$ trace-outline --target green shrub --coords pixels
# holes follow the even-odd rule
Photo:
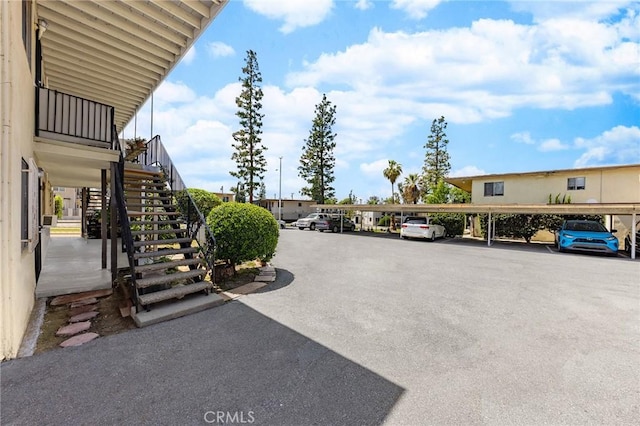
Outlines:
[[[212,230],[216,241],[216,259],[227,259],[234,266],[242,262],[259,259],[263,261],[269,261],[275,253],[279,235],[279,226],[272,214],[263,208],[250,204],[232,202],[222,204],[212,210],[207,217],[207,223]]]
[[[465,227],[465,222],[466,216],[462,213],[438,213],[430,215],[431,221],[435,224],[439,224],[445,227],[447,236],[454,237],[459,235],[463,235]]]
[[[386,215],[385,215],[378,220],[378,226],[389,226],[391,220],[390,216]]]
[[[187,190],[197,207],[205,219],[207,218],[212,209],[222,204],[222,201],[214,194],[205,190],[193,188],[188,189],[176,192],[176,205],[181,214],[186,218],[188,210],[190,212],[188,220],[191,222],[197,222],[199,219],[193,209],[188,208],[189,204],[188,196],[186,192]]]
[[[54,198],[55,215],[56,215],[58,219],[61,219],[63,215],[63,199],[60,195],[56,195]]]

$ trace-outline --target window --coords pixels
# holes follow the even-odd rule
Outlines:
[[[300,201],[298,204],[298,207],[302,207],[302,203]]]
[[[224,196],[223,198],[223,202],[229,202],[229,198],[228,196]]]
[[[31,0],[22,0],[22,36],[23,42],[25,49],[29,66],[31,68],[31,56],[32,34],[32,7]]]
[[[586,178],[584,177],[577,177],[573,178],[568,178],[567,189],[570,190],[584,190],[585,188]]]
[[[38,178],[38,168],[32,158],[28,161],[22,159],[21,188],[21,238],[22,248],[28,248],[31,253],[39,242],[39,234],[38,230],[39,224],[38,197],[39,197]]]
[[[484,183],[484,196],[503,196],[504,194],[504,182],[488,182]]]

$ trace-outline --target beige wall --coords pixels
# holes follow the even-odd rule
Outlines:
[[[22,15],[21,2],[3,2],[0,6],[0,50],[1,54],[0,81],[2,85],[0,101],[0,117],[3,129],[0,153],[2,157],[0,165],[1,181],[0,198],[1,202],[0,239],[1,250],[0,255],[0,359],[11,358],[17,354],[34,302],[35,277],[34,264],[34,255],[22,247],[20,240],[21,220],[21,158],[29,159],[33,157],[34,98],[34,81],[25,52],[21,35]],[[35,33],[33,33],[31,51],[35,53]]]
[[[293,221],[306,216],[315,211],[316,210],[309,207],[316,202],[315,201],[307,200],[300,200],[282,199],[282,219],[286,221]],[[277,220],[278,216],[278,199],[266,199],[259,202],[260,206],[265,208],[271,212]]]
[[[626,167],[618,169],[592,170],[580,170],[564,172],[555,172],[535,174],[499,176],[482,179],[475,179],[472,184],[472,200],[473,204],[547,203],[550,193],[553,200],[558,193],[561,199],[564,195],[571,196],[571,203],[584,203],[588,202],[607,203],[640,202],[640,165],[636,167]],[[504,181],[504,196],[484,196],[484,183]],[[586,177],[585,190],[567,190],[567,180],[574,177]]]

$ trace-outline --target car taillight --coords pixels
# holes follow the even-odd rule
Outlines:
[[[406,224],[402,224],[402,228],[407,228],[407,225]]]
[[[429,226],[427,225],[420,225],[420,228],[423,229],[429,229]]]

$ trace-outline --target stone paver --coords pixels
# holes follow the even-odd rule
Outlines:
[[[111,295],[114,291],[111,289],[106,289],[104,290],[99,290],[79,293],[60,296],[53,298],[50,303],[51,306],[57,306],[89,299],[103,297]]]
[[[64,347],[79,346],[95,339],[100,336],[96,333],[91,332],[85,333],[74,336],[62,342],[59,346]]]
[[[93,311],[97,309],[97,305],[83,305],[85,306],[80,306],[70,309],[69,314],[72,317],[82,313]]]
[[[58,329],[56,333],[57,336],[71,336],[87,330],[91,327],[91,321],[86,321],[84,322],[79,322],[64,326]]]
[[[95,311],[91,311],[87,312],[81,313],[71,317],[69,320],[70,323],[74,323],[86,321],[91,319],[99,315],[99,312]]]
[[[276,277],[275,276],[263,275],[257,275],[259,276],[255,277],[254,281],[259,282],[271,282],[275,281]]]
[[[88,299],[75,302],[71,303],[70,308],[74,308],[82,306],[95,304],[99,301],[95,298],[90,298],[92,299]]]

